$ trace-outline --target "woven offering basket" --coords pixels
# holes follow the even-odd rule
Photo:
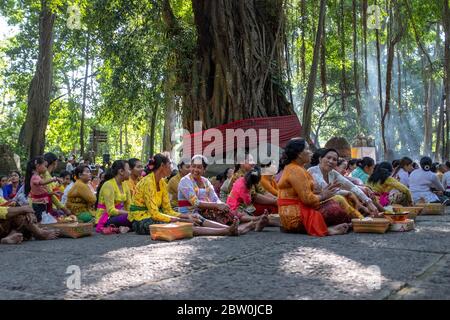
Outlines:
[[[152,240],[157,240],[170,241],[188,238],[193,238],[193,224],[185,222],[174,222],[176,223],[162,224],[156,224],[150,225],[150,235]]]
[[[423,215],[443,215],[446,207],[439,203],[429,203],[427,204],[416,204],[417,207],[422,207],[423,209],[420,214]]]
[[[74,239],[92,235],[93,231],[93,224],[91,223],[81,223],[75,222],[77,223],[64,223],[48,224],[44,226],[46,227],[59,230],[61,238],[62,237],[74,238]]]
[[[352,219],[353,231],[357,233],[378,233],[382,234],[386,232],[389,228],[390,222],[388,219],[382,218],[374,218],[371,220]]]

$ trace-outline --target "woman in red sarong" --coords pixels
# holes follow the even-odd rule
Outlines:
[[[283,156],[283,173],[278,184],[279,191],[278,208],[282,230],[286,232],[305,233],[314,236],[339,235],[347,233],[350,225],[347,223],[337,223],[341,221],[347,221],[348,217],[346,213],[340,209],[340,205],[334,205],[332,198],[335,194],[338,186],[336,183],[329,184],[319,195],[314,194],[314,184],[313,179],[309,173],[305,170],[304,165],[310,162],[312,154],[306,141],[301,138],[297,138],[290,141],[286,147]]]

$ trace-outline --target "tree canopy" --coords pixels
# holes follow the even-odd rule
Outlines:
[[[295,112],[301,121],[309,118],[303,112],[310,112],[309,134],[319,147],[333,136],[342,136],[351,141],[359,132],[374,136],[380,155],[389,156],[430,154],[441,160],[449,158],[450,104],[443,99],[449,92],[449,0],[377,0],[324,0],[323,29],[319,31],[320,1],[292,0],[239,1],[233,0],[202,1],[198,0],[73,0],[5,0],[0,3],[0,18],[15,31],[0,40],[0,142],[9,145],[24,158],[28,155],[18,141],[27,116],[30,87],[39,57],[40,19],[44,4],[54,14],[51,82],[48,123],[45,133],[45,149],[63,154],[89,155],[94,148],[90,139],[92,128],[107,131],[108,141],[97,146],[96,154],[109,153],[115,158],[136,156],[142,158],[168,147],[167,137],[174,128],[204,114],[210,124],[215,125],[242,117],[234,108],[267,108],[253,114],[262,116]],[[80,9],[81,27],[73,29],[68,22],[74,6]],[[373,29],[374,7],[380,10],[379,29]],[[247,78],[239,79],[239,70],[246,73]]]

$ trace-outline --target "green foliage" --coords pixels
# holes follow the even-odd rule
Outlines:
[[[178,100],[189,87],[179,80],[176,87],[171,80],[176,75],[189,75],[196,55],[196,31],[191,0],[171,0],[170,4],[176,19],[178,34],[169,37],[162,16],[162,1],[150,0],[48,0],[48,5],[56,15],[54,31],[53,82],[49,123],[46,138],[46,149],[65,154],[80,151],[80,129],[87,47],[89,51],[86,109],[85,139],[88,152],[92,146],[88,143],[91,129],[95,127],[108,132],[108,143],[99,146],[99,153],[111,153],[113,158],[134,156],[141,157],[144,136],[150,135],[150,123],[153,112],[157,110],[156,151],[162,149],[162,131],[167,98]],[[342,0],[343,15],[340,10],[341,0],[329,0],[327,8],[325,37],[326,51],[326,75],[327,97],[324,96],[320,75],[316,83],[312,132],[316,132],[320,122],[319,141],[322,145],[333,136],[343,136],[350,140],[361,131],[380,138],[380,120],[375,53],[375,32],[367,29],[367,43],[369,72],[368,91],[364,87],[364,57],[361,1],[357,1],[357,39],[359,84],[353,81],[353,49],[352,0]],[[442,22],[441,1],[408,0],[411,10],[411,18],[403,1],[400,6],[401,24],[405,31],[397,47],[394,65],[390,120],[388,124],[390,142],[398,153],[421,152],[423,138],[424,80],[432,78],[437,83],[436,101],[433,111],[434,127],[437,123],[439,99],[443,74],[443,43],[436,45],[436,39],[443,36],[441,26],[437,35],[437,26]],[[0,42],[0,142],[10,144],[18,153],[17,140],[26,114],[28,90],[35,68],[38,51],[40,0],[3,0],[0,4],[0,13],[9,25],[17,27],[18,33]],[[291,88],[296,109],[300,115],[311,63],[318,18],[318,3],[306,0],[305,16],[300,13],[302,0],[290,0],[285,3],[286,16],[285,31],[290,60],[290,83],[286,72],[283,78],[271,79],[287,92]],[[383,13],[382,29],[379,33],[382,57],[383,97],[385,88],[388,14],[387,5],[395,3],[389,0],[381,0],[377,1]],[[73,4],[80,7],[83,30],[72,30],[67,27],[67,7]],[[361,90],[362,120],[358,121],[355,106],[355,89],[357,85]],[[398,104],[397,56],[401,57],[401,105]],[[343,65],[347,84],[346,111],[341,102]],[[428,65],[427,58],[419,48],[418,39],[434,64],[432,70]],[[306,78],[302,77],[301,58],[304,35],[304,57]],[[125,145],[125,124],[127,128],[128,145]],[[276,14],[276,6],[266,9]],[[338,33],[343,20],[343,31]],[[120,144],[122,127],[122,149]]]

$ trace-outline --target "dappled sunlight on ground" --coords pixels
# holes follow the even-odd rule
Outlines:
[[[371,266],[362,264],[346,257],[337,254],[325,249],[307,247],[303,247],[291,252],[285,253],[280,260],[280,265],[279,269],[287,275],[301,275],[302,277],[315,278],[324,282],[324,285],[328,285],[333,287],[340,291],[353,294],[365,294],[380,289],[383,283],[390,280],[381,275],[379,266]]]
[[[180,271],[190,264],[188,257],[195,252],[195,247],[187,243],[186,244],[170,245],[165,243],[160,245],[149,245],[144,247],[132,248],[122,248],[118,250],[114,250],[106,253],[99,258],[101,262],[93,264],[82,270],[82,286],[80,290],[68,291],[65,298],[84,298],[90,296],[93,289],[98,294],[99,289],[105,294],[110,294],[125,288],[135,287],[143,284],[175,277],[180,276]]]

